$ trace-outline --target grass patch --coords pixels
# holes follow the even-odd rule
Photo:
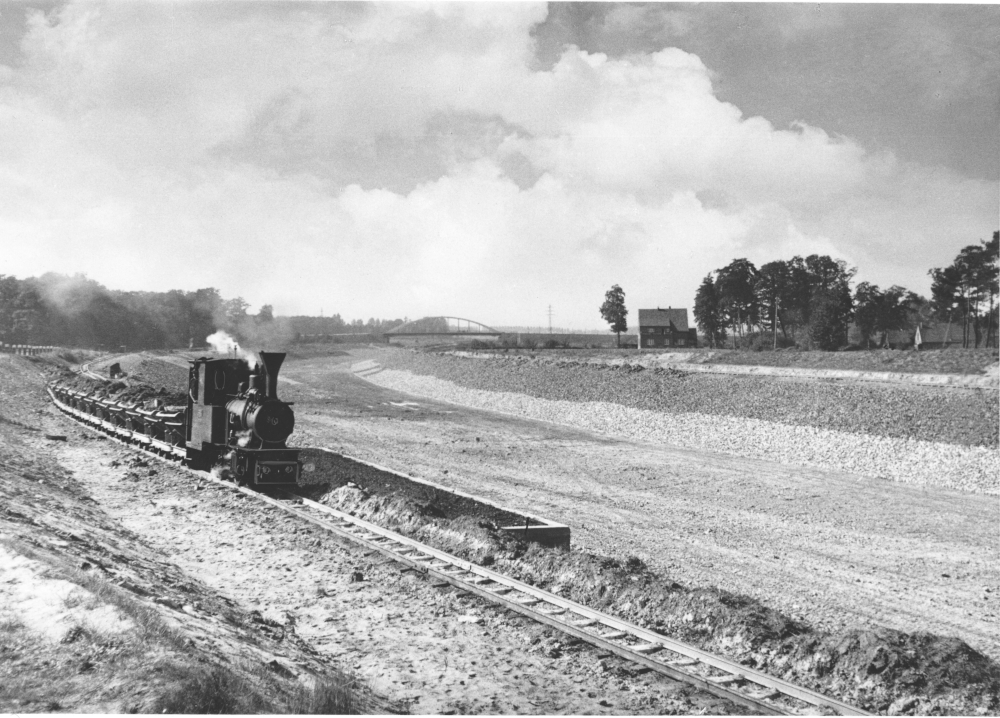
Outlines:
[[[6,635],[15,633],[23,628],[23,624],[16,619],[12,618],[0,620],[0,635]]]
[[[113,606],[135,623],[136,638],[142,642],[153,641],[163,643],[177,649],[184,649],[187,644],[185,637],[177,630],[166,623],[157,610],[134,599],[131,594],[98,576],[79,569],[72,569],[68,574],[67,579],[89,591],[101,603]]]
[[[67,565],[62,561],[32,548],[21,541],[0,539],[0,544],[28,558],[50,566],[46,573],[49,577],[64,579],[89,592],[90,596],[72,593],[64,599],[64,605],[69,608],[85,604],[88,608],[101,604],[111,605],[134,622],[134,641],[142,645],[151,641],[168,644],[172,648],[183,649],[187,644],[185,637],[165,622],[156,609],[137,601],[133,595],[97,574]]]
[[[131,707],[142,712],[200,714],[315,714],[336,715],[390,712],[391,708],[374,695],[368,686],[336,670],[320,676],[308,675],[300,680],[276,662],[262,664],[246,659],[227,664],[225,658],[200,653],[182,631],[169,625],[156,609],[98,574],[69,566],[18,541],[0,539],[0,543],[27,557],[52,567],[44,572],[51,577],[67,580],[80,587],[62,601],[67,608],[110,605],[133,622],[133,627],[121,635],[106,635],[78,626],[70,627],[58,648],[39,640],[19,621],[13,618],[0,621],[0,663],[17,660],[19,667],[0,684],[0,714],[32,706],[33,710],[58,704],[50,700],[69,689],[68,682],[83,674],[91,674],[98,685],[104,682],[100,675],[136,671],[136,680],[143,682],[153,674],[157,685],[141,703]]]
[[[366,713],[372,707],[365,691],[344,675],[315,679],[310,685],[280,677],[265,667],[244,665],[232,668],[219,666],[175,669],[173,686],[161,695],[150,707],[151,713],[186,714],[302,714],[345,715]]]

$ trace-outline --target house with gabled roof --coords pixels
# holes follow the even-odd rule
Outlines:
[[[639,326],[638,333],[640,350],[649,348],[684,347],[697,347],[697,333],[695,328],[689,328],[686,308],[673,308],[669,307],[665,309],[658,307],[654,309],[638,309]]]

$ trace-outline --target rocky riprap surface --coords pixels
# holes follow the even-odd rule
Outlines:
[[[632,439],[751,458],[842,471],[863,476],[991,494],[1000,493],[1000,455],[997,450],[998,398],[995,392],[965,389],[905,387],[747,377],[691,375],[676,371],[541,363],[529,360],[476,360],[411,352],[384,352],[379,361],[389,369],[367,377],[369,381],[397,390],[469,406],[570,425]]]

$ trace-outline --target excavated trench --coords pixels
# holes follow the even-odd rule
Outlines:
[[[620,559],[577,550],[561,551],[525,543],[498,530],[493,522],[465,514],[451,518],[431,515],[417,498],[390,492],[371,493],[356,486],[339,485],[313,491],[321,502],[545,590],[738,661],[747,666],[824,693],[873,712],[928,715],[943,714],[978,715],[995,714],[1000,707],[1000,665],[958,639],[925,633],[907,633],[886,628],[827,633],[788,617],[754,599],[713,588],[689,588],[647,568],[638,557]]]

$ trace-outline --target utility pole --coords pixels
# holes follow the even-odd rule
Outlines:
[[[552,332],[552,317],[553,313],[551,304],[548,307],[548,332],[551,336]]]

